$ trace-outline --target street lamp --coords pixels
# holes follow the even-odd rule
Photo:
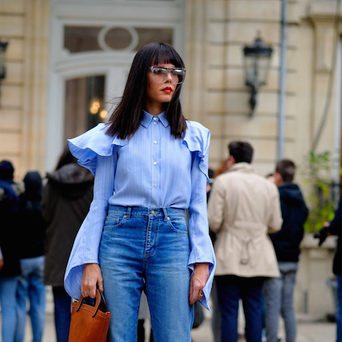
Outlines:
[[[260,37],[257,37],[252,45],[245,46],[243,50],[244,57],[245,79],[245,84],[251,88],[251,96],[249,102],[251,109],[250,113],[250,117],[254,116],[253,115],[256,104],[256,97],[258,90],[260,86],[266,85],[266,83],[270,65],[270,60],[272,55],[273,49],[265,44]]]
[[[8,44],[8,42],[4,42],[0,41],[0,95],[1,93],[1,80],[2,80],[6,78],[6,67],[5,58],[5,54]]]

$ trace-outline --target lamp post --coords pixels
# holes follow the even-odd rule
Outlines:
[[[264,43],[260,37],[257,37],[252,45],[245,46],[243,49],[244,58],[245,78],[245,82],[246,86],[250,87],[251,92],[251,96],[249,102],[251,109],[249,117],[253,116],[255,107],[257,102],[256,97],[260,86],[266,85],[270,64],[270,60],[272,55],[273,49],[269,46]]]
[[[6,78],[6,69],[5,54],[8,44],[8,42],[4,42],[0,41],[0,96],[1,94],[1,81]]]

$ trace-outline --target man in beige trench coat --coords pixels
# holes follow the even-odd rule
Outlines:
[[[242,299],[246,323],[246,329],[245,334],[247,342],[261,342],[262,326],[262,284],[269,277],[279,277],[277,262],[273,246],[267,234],[275,232],[281,228],[282,222],[280,207],[279,194],[275,185],[257,174],[250,164],[253,156],[253,148],[248,142],[234,141],[228,145],[229,155],[229,170],[215,179],[208,205],[209,226],[218,235],[215,244],[215,251],[217,263],[215,278],[219,303],[222,317],[221,330],[221,342],[236,342],[238,338],[237,326],[238,318],[239,299]]]

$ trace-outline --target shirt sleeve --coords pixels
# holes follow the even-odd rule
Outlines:
[[[221,229],[224,217],[225,195],[225,188],[220,185],[220,177],[215,179],[213,184],[208,203],[208,217],[210,229],[215,233],[216,233]]]
[[[96,160],[96,173],[94,187],[94,198],[91,204],[90,209],[76,237],[68,263],[65,275],[65,288],[71,297],[78,299],[81,294],[81,283],[83,272],[84,264],[89,263],[98,263],[98,251],[104,225],[108,209],[108,200],[113,194],[115,173],[117,158],[114,150],[111,156],[105,157],[97,155]]]
[[[191,196],[189,208],[189,232],[191,249],[189,261],[189,267],[193,272],[195,263],[209,263],[209,278],[203,290],[204,296],[200,301],[203,306],[209,310],[208,301],[213,281],[215,266],[215,257],[211,240],[209,234],[209,230],[207,214],[206,189],[207,177],[203,170],[208,170],[208,157],[209,139],[202,154],[194,152],[193,156],[191,176]]]

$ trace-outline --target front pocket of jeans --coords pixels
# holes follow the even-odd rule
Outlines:
[[[120,227],[123,223],[127,221],[127,215],[123,214],[109,214],[106,218],[104,226],[104,229],[111,229]]]
[[[188,233],[186,224],[185,219],[184,217],[172,217],[172,216],[167,218],[167,223],[173,231],[177,232],[178,233],[186,234]]]

